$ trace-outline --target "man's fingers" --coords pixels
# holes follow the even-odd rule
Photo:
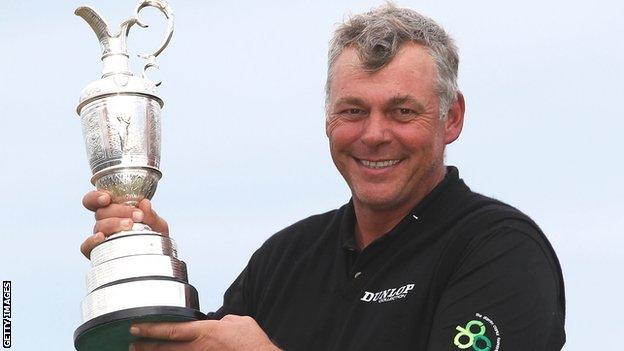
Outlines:
[[[192,350],[188,342],[135,342],[129,347],[129,351],[187,351]]]
[[[82,202],[84,207],[92,211],[95,211],[100,208],[106,206],[110,204],[111,198],[107,193],[100,191],[89,191],[83,198]]]
[[[227,322],[237,321],[241,319],[245,319],[246,318],[254,320],[251,317],[247,316],[243,316],[231,314],[228,314],[221,318],[221,321],[229,321]]]
[[[143,222],[151,227],[155,231],[160,233],[165,236],[169,236],[169,231],[167,222],[163,218],[159,217],[153,209],[149,200],[145,199],[138,204],[138,208],[143,212],[144,217]]]
[[[103,233],[99,232],[98,232],[93,235],[87,238],[81,245],[80,249],[82,253],[86,258],[90,258],[90,253],[95,246],[104,241],[105,237]]]
[[[108,236],[114,233],[124,230],[131,230],[133,223],[132,219],[128,218],[106,218],[96,222],[93,231],[94,233],[101,232],[106,236]]]
[[[191,341],[200,336],[200,332],[199,328],[203,327],[197,322],[174,322],[172,323],[145,323],[132,325],[130,329],[131,334],[138,337],[172,341]]]
[[[99,220],[113,217],[126,218],[132,218],[134,222],[141,222],[144,220],[142,211],[133,206],[131,206],[120,204],[113,204],[96,210],[95,215],[96,220]]]

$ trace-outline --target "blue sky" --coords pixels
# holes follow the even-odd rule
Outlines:
[[[601,350],[616,350],[616,336],[624,334],[621,302],[622,230],[624,226],[621,153],[624,124],[620,107],[624,92],[623,3],[616,1],[538,1],[508,2],[478,1],[399,1],[398,5],[411,7],[440,22],[456,40],[460,50],[460,86],[466,98],[467,112],[463,135],[448,148],[447,163],[458,166],[462,177],[474,190],[503,200],[527,212],[541,225],[557,251],[564,270],[568,300],[568,351],[595,348],[597,339],[608,343]],[[334,1],[208,2],[171,0],[177,24],[171,44],[159,60],[162,69],[154,74],[164,82],[159,92],[165,101],[163,113],[162,178],[154,200],[157,210],[167,219],[205,311],[217,309],[224,291],[246,263],[252,252],[272,233],[304,217],[340,206],[349,199],[349,191],[331,162],[324,130],[323,105],[327,42],[333,29],[345,16],[379,5],[379,1]],[[90,174],[75,106],[81,89],[100,75],[99,46],[90,28],[72,12],[80,5],[93,5],[113,27],[131,15],[135,1],[1,1],[0,10],[0,280],[13,280],[13,341],[15,350],[72,350],[72,333],[80,322],[79,305],[86,292],[84,278],[90,263],[79,254],[78,246],[91,231],[93,216],[81,207],[80,197],[90,189]],[[132,29],[130,39],[131,51],[145,51],[159,43],[164,26],[158,13],[145,10],[146,21],[155,25],[150,30]]]

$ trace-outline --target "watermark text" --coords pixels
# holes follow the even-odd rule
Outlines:
[[[11,285],[11,281],[2,281],[2,323],[3,335],[2,342],[3,348],[11,348]]]

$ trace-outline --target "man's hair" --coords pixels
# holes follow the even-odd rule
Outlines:
[[[330,86],[333,75],[334,64],[340,54],[347,48],[354,47],[366,71],[373,72],[380,70],[392,60],[403,44],[408,43],[416,43],[426,47],[436,65],[437,70],[436,89],[440,102],[439,113],[441,119],[445,119],[448,111],[457,98],[458,89],[457,80],[459,59],[456,47],[452,38],[448,36],[444,29],[432,20],[410,9],[397,7],[389,2],[366,13],[353,16],[348,19],[337,28],[331,41],[328,53],[328,66],[326,86],[326,110],[329,115],[329,104]]]

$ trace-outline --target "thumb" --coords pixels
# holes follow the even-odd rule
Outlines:
[[[151,203],[148,199],[144,199],[138,204],[138,208],[143,212],[143,222],[151,227],[155,231],[165,236],[169,236],[169,231],[167,222],[163,218],[159,217],[152,207]]]

